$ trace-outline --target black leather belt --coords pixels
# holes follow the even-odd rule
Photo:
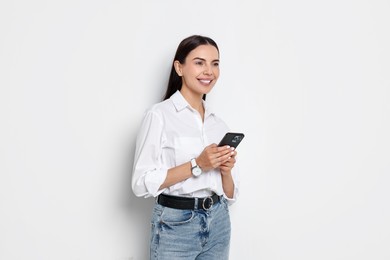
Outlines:
[[[163,206],[177,209],[198,210],[198,209],[209,210],[212,206],[220,201],[220,196],[214,193],[213,195],[208,197],[202,198],[193,198],[185,197],[173,196],[164,194],[160,194],[157,199],[157,203]]]

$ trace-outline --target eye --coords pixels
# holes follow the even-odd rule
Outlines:
[[[203,61],[198,60],[198,61],[195,62],[196,65],[203,65]]]
[[[217,62],[213,63],[214,66],[218,67],[219,66],[219,62]]]

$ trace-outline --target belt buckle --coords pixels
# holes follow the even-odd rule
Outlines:
[[[213,206],[214,202],[211,196],[207,196],[209,197],[204,198],[202,203],[202,207],[204,210],[208,210]],[[205,202],[209,200],[210,202],[206,204],[209,204],[209,207],[205,207]]]

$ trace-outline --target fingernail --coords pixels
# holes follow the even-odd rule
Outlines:
[[[229,148],[233,151],[236,149],[233,147]]]

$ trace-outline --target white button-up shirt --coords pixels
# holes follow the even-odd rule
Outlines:
[[[188,162],[193,158],[198,157],[205,147],[213,143],[218,143],[229,129],[225,123],[210,110],[207,102],[203,102],[205,110],[204,121],[203,123],[199,112],[191,107],[179,91],[178,91],[168,99],[154,105],[146,111],[139,133],[137,137],[133,172],[132,185],[133,192],[138,196],[151,197],[156,197],[161,193],[178,196],[197,197],[202,197],[209,196],[213,192],[219,195],[224,195],[221,176],[219,168],[203,172],[199,177],[192,177],[161,190],[159,188],[166,178],[168,169]],[[237,167],[233,167],[232,174],[235,188],[233,199],[228,199],[230,203],[234,202],[238,193],[239,184]]]

